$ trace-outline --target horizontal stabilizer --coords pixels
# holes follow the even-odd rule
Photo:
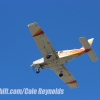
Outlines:
[[[90,49],[91,47],[88,42],[86,38],[84,37],[83,37],[79,38],[79,39],[81,43],[85,49]]]
[[[99,59],[98,58],[93,50],[91,49],[88,53],[89,56],[93,62],[95,62]]]
[[[87,52],[92,61],[94,62],[98,60],[98,58],[95,53],[91,47],[89,43],[85,37],[83,37],[79,38],[79,39],[84,48],[84,49],[88,50],[86,49],[90,50],[89,49],[91,50],[88,52]]]

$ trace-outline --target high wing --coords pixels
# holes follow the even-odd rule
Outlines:
[[[77,82],[73,76],[64,65],[59,66],[51,67],[51,68],[59,77],[60,72],[64,73],[63,74],[63,75],[64,76],[60,77],[64,82],[66,84],[71,88],[75,88],[79,87],[78,83]]]
[[[42,29],[41,28],[38,24],[39,23],[34,22],[36,23],[32,23],[28,25],[30,31],[37,45],[44,57],[44,60],[45,62],[50,61],[54,59],[58,58],[58,56],[55,50],[51,44],[49,40]],[[46,59],[47,54],[48,55],[51,54],[52,55],[50,59]]]

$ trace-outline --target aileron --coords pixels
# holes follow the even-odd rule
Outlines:
[[[51,68],[58,76],[59,77],[61,78],[62,82],[63,80],[65,84],[66,84],[71,88],[75,88],[79,87],[78,83],[77,82],[73,76],[69,71],[64,65],[59,66],[61,65],[52,67]],[[59,75],[61,74],[59,73],[63,73],[63,75],[61,77]]]
[[[54,59],[58,58],[58,55],[57,55],[55,50],[53,46],[52,46],[50,41],[49,40],[40,26],[36,23],[32,23],[28,25],[28,26],[33,37],[37,45],[44,57],[45,62],[52,61]],[[45,58],[50,54],[52,54],[51,60],[50,58],[49,60]]]

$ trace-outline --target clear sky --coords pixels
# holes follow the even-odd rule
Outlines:
[[[77,48],[76,49],[81,47],[81,43],[79,41],[79,37],[85,36],[87,39],[92,38],[94,38],[93,48],[99,58],[100,52],[100,0],[1,0],[0,3],[0,88],[7,88],[11,89],[18,88],[22,89],[23,88],[36,88],[34,89],[42,88],[51,89],[60,88],[64,89],[64,94],[62,95],[46,95],[48,96],[42,95],[0,95],[0,100],[42,100],[40,99],[47,100],[66,100],[100,100],[100,63],[99,61],[94,63],[91,61],[87,54],[84,55],[72,61],[67,64],[67,67],[74,76],[78,82],[80,86],[79,88],[75,89],[70,89],[66,84],[61,81],[53,71],[49,69],[43,70],[37,75],[30,67],[33,61],[42,57],[42,55],[36,45],[27,26],[29,23],[36,22],[40,25],[46,34],[57,51],[60,50],[73,49]]]

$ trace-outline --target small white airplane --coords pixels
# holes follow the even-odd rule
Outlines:
[[[55,50],[51,43],[47,37],[44,32],[38,24],[38,23],[34,22],[36,23],[32,23],[28,25],[30,31],[38,47],[43,55],[43,58],[37,60],[32,63],[31,67],[33,68],[37,68],[36,74],[37,73],[41,72],[40,71],[40,69],[50,68],[51,69],[59,76],[57,77],[60,77],[64,82],[65,83],[71,88],[75,88],[79,87],[78,83],[77,82],[73,76],[69,71],[64,65],[66,63],[67,63],[72,60],[86,53],[88,53],[88,54],[93,62],[97,61],[98,59],[91,46],[92,46],[92,45],[94,38],[92,38],[88,40],[84,37],[79,38],[80,42],[84,46],[79,49],[67,50],[59,51],[55,51]]]

